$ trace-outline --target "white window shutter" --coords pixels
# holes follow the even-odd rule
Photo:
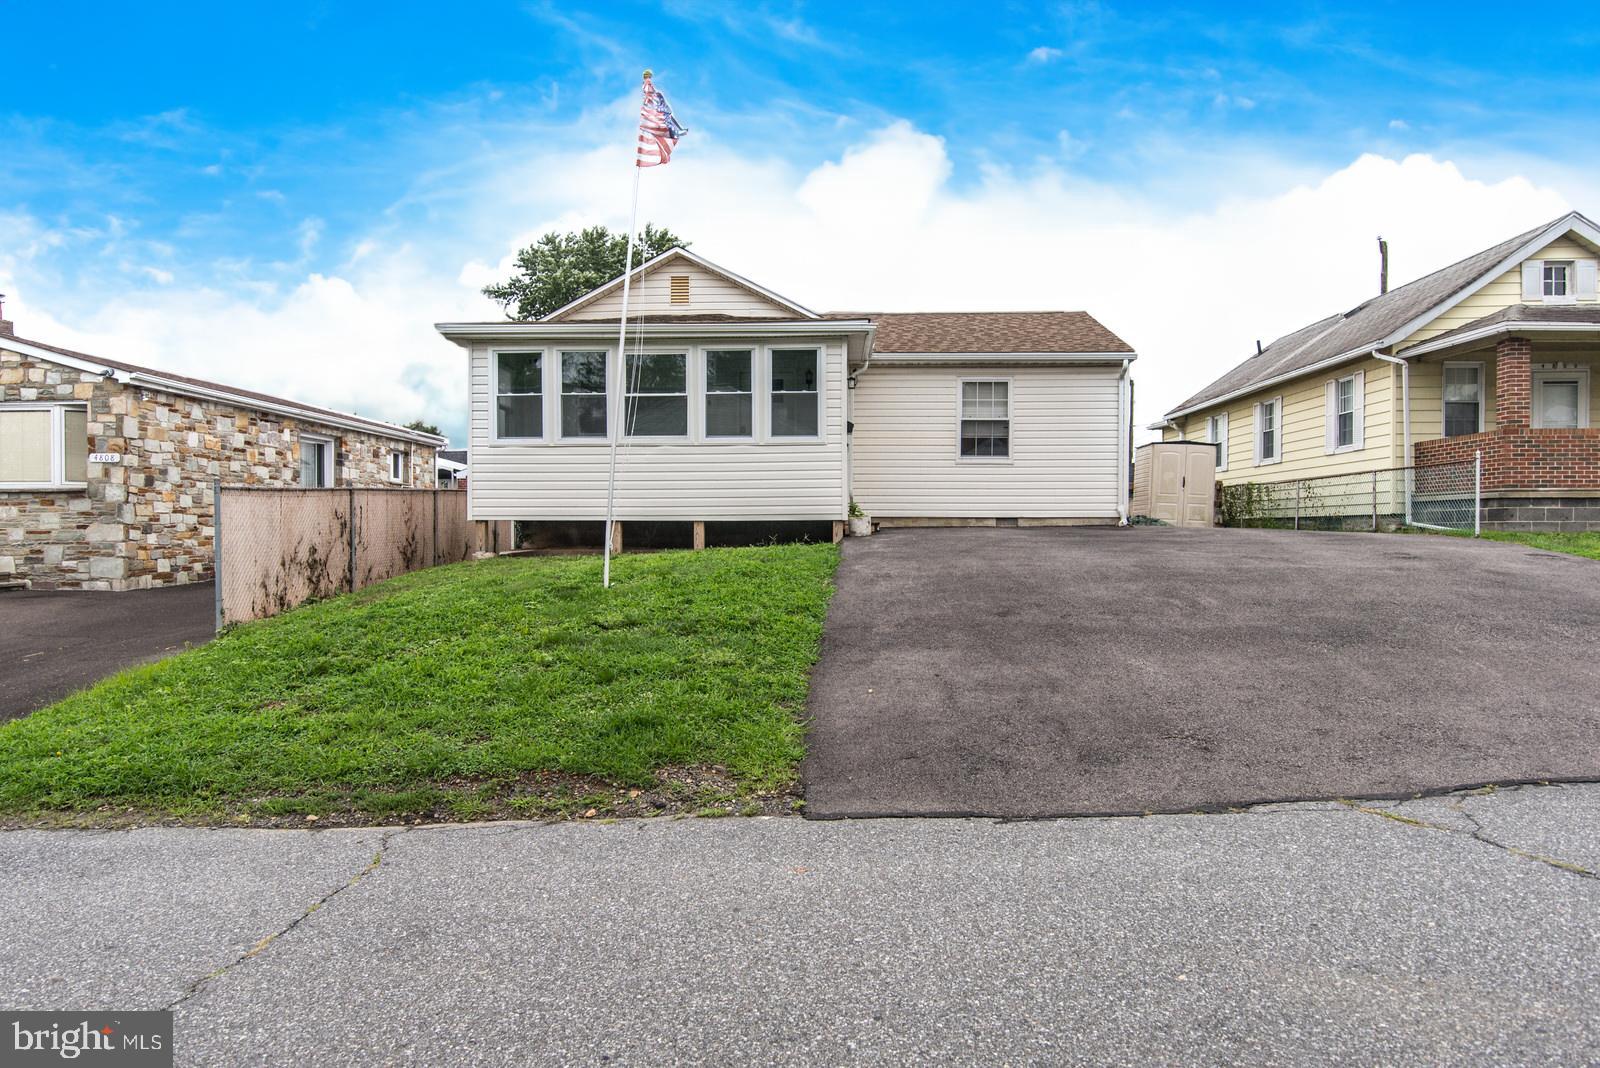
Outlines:
[[[1336,450],[1338,443],[1337,379],[1331,379],[1326,384],[1325,417],[1325,454],[1331,454]]]
[[[1218,470],[1226,470],[1228,463],[1228,416],[1226,411],[1218,414],[1219,462]]]
[[[1522,270],[1522,300],[1527,301],[1543,301],[1543,270],[1544,262],[1540,260],[1530,260],[1523,263]]]
[[[1354,376],[1353,389],[1353,447],[1358,450],[1364,448],[1364,371],[1357,371]]]
[[[1263,421],[1263,404],[1258,402],[1254,405],[1253,414],[1252,448],[1254,464],[1259,466],[1265,458],[1262,454],[1261,444]]]
[[[1600,285],[1596,285],[1600,278],[1600,263],[1592,259],[1585,259],[1576,261],[1576,284],[1575,295],[1578,300],[1595,300],[1600,294]]]

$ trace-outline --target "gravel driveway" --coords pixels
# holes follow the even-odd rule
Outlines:
[[[810,696],[807,814],[816,817],[929,814],[1028,816],[1192,810],[1278,799],[1393,796],[1485,782],[1600,778],[1600,563],[1508,544],[1423,536],[1152,528],[904,530],[847,542]]]

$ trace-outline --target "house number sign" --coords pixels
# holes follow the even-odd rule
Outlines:
[[[96,452],[88,454],[88,461],[91,462],[105,464],[120,464],[122,457],[121,453],[109,452]]]

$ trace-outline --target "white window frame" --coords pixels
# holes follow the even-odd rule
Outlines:
[[[1228,464],[1228,413],[1223,411],[1207,417],[1206,430],[1208,441],[1217,446],[1217,455],[1216,472],[1226,472]]]
[[[392,447],[389,454],[389,467],[388,478],[391,483],[406,484],[410,465],[410,456],[408,450],[396,447]]]
[[[763,442],[779,444],[802,444],[824,442],[827,433],[825,399],[828,386],[828,373],[826,347],[820,344],[794,342],[767,344],[763,346],[761,373],[762,412],[759,421]],[[776,435],[772,433],[772,399],[776,392],[772,388],[772,372],[774,353],[781,351],[810,351],[815,354],[817,373],[815,396],[817,408],[817,432],[813,435]],[[806,391],[788,390],[784,394],[802,394]]]
[[[322,482],[320,486],[313,487],[302,484],[302,488],[334,488],[335,480],[337,445],[336,439],[325,435],[301,433],[297,437],[296,470],[298,476],[303,467],[301,451],[307,442],[325,446],[322,456],[321,471]]]
[[[612,424],[611,396],[615,387],[615,362],[613,348],[604,345],[586,346],[573,345],[558,348],[544,377],[546,384],[553,378],[554,439],[561,444],[591,445],[609,443],[613,429]],[[606,433],[602,435],[567,435],[564,430],[564,399],[567,394],[564,387],[564,357],[570,353],[602,353],[604,357],[605,377],[605,390],[603,396],[606,415]],[[570,394],[574,396],[593,396],[593,394]]]
[[[549,442],[551,435],[551,366],[550,351],[546,346],[508,346],[491,350],[488,387],[489,439],[491,443],[522,444]],[[520,355],[537,353],[540,357],[540,394],[541,434],[537,436],[500,436],[498,422],[498,399],[501,395],[498,390],[500,358],[502,354]],[[532,394],[504,394],[508,396],[528,396]]]
[[[956,461],[961,464],[996,465],[1009,465],[1015,462],[1016,445],[1014,432],[1015,424],[1014,408],[1015,400],[1014,380],[1010,377],[996,376],[969,376],[958,379],[955,394],[955,407],[956,421],[954,439],[954,453]],[[1004,383],[1007,388],[1007,415],[1005,421],[1008,427],[1008,452],[1006,456],[962,456],[961,451],[961,424],[963,420],[963,395],[965,385],[970,383]]]
[[[762,385],[763,346],[755,343],[737,342],[719,343],[698,346],[693,370],[698,386],[694,405],[698,409],[697,440],[707,443],[750,443],[760,439],[762,420],[761,406],[767,394]],[[750,360],[751,429],[749,435],[712,435],[707,424],[709,406],[706,400],[711,396],[741,396],[745,394],[713,392],[708,389],[709,355],[713,352],[748,352]],[[808,440],[804,438],[781,438],[780,441]]]
[[[1486,378],[1486,364],[1481,361],[1444,361],[1441,365],[1440,389],[1441,387],[1439,432],[1442,439],[1447,434],[1447,425],[1446,400],[1445,395],[1447,371],[1452,368],[1474,368],[1477,375],[1479,395],[1478,402],[1478,418],[1477,433],[1483,433],[1485,428],[1487,383]]]
[[[1255,404],[1252,434],[1254,461],[1257,467],[1281,462],[1284,449],[1283,434],[1283,416],[1282,395]],[[1262,453],[1263,416],[1267,407],[1272,407],[1274,414],[1274,454],[1268,457]]]
[[[700,441],[696,431],[697,413],[695,379],[696,369],[700,364],[694,346],[652,346],[637,351],[629,349],[618,362],[620,404],[619,411],[620,424],[616,429],[622,440],[631,443],[685,444]],[[640,396],[683,396],[685,400],[686,421],[684,434],[679,435],[633,435],[628,433],[628,403],[631,395],[627,369],[629,357],[644,357],[660,355],[681,356],[684,362],[685,377],[684,394],[640,394]],[[578,439],[593,442],[607,439]]]
[[[1540,293],[1544,302],[1551,304],[1576,303],[1576,262],[1569,260],[1542,260],[1540,272]],[[1547,292],[1552,281],[1546,275],[1557,267],[1563,271],[1563,283],[1564,293],[1556,294]]]
[[[1359,370],[1329,379],[1327,383],[1324,417],[1325,421],[1325,453],[1330,455],[1359,451],[1365,448],[1364,433],[1365,416],[1364,409],[1365,391],[1364,372]],[[1352,417],[1352,434],[1350,443],[1342,443],[1339,439],[1339,422],[1338,397],[1340,385],[1350,382],[1352,406],[1350,413]],[[1280,409],[1279,420],[1281,424],[1282,414]],[[1281,454],[1281,440],[1278,448]]]
[[[70,481],[65,478],[65,467],[66,459],[64,414],[68,409],[88,412],[88,405],[83,403],[17,402],[0,402],[0,411],[9,412],[32,411],[50,412],[50,478],[43,482],[0,482],[0,490],[74,490],[87,488],[87,481]]]
[[[1590,373],[1587,367],[1569,368],[1544,366],[1532,369],[1530,425],[1534,428],[1545,428],[1541,421],[1541,393],[1544,382],[1553,379],[1563,380],[1576,379],[1578,386],[1578,429],[1590,428]]]

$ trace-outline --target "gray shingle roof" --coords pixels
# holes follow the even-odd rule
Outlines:
[[[1431,346],[1499,323],[1531,323],[1600,325],[1600,305],[1539,305],[1517,304],[1505,308],[1430,338],[1426,343]]]
[[[1333,315],[1280,338],[1169,411],[1168,416],[1200,406],[1217,399],[1347,354],[1381,346],[1396,331],[1463,291],[1541,233],[1575,216],[1569,215],[1530,230],[1415,281],[1374,298],[1345,313]]]

